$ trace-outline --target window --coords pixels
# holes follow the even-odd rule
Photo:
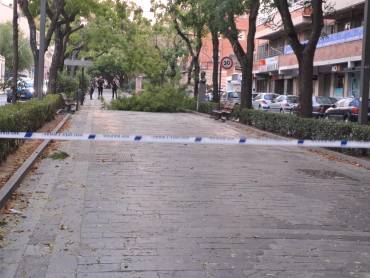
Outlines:
[[[271,41],[269,47],[269,55],[270,57],[282,55],[284,52],[285,43],[285,39],[279,39],[277,40]]]
[[[284,101],[285,97],[284,96],[280,96],[276,98],[275,101],[276,102],[280,102]]]
[[[345,99],[341,99],[343,100],[339,100],[336,105],[338,107],[344,107],[344,105],[346,101]]]
[[[268,57],[269,48],[268,44],[264,44],[259,46],[258,47],[258,53],[257,51],[258,60],[264,59]]]

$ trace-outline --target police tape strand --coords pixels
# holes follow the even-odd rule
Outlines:
[[[147,136],[133,135],[129,136],[121,135],[85,134],[67,133],[44,133],[22,132],[0,132],[0,139],[12,139],[35,140],[50,140],[69,141],[114,142],[152,143],[164,143],[187,144],[239,145],[264,146],[317,147],[348,148],[355,148],[370,149],[370,141],[349,141],[345,140],[335,141],[294,140],[281,140],[263,139],[247,138],[243,137],[239,138],[228,138],[206,137],[194,137],[172,136]]]

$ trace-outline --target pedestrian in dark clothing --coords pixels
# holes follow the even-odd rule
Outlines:
[[[85,98],[85,93],[82,89],[78,89],[77,94],[78,101],[79,101],[81,106],[83,106]]]
[[[98,99],[102,98],[103,96],[104,80],[101,76],[98,80]]]
[[[90,84],[90,88],[89,92],[90,96],[90,100],[94,99],[93,98],[93,94],[95,90],[95,83],[93,79]]]
[[[112,84],[112,99],[116,98],[117,100],[118,96],[117,98],[117,93],[118,85],[116,79],[113,79]]]

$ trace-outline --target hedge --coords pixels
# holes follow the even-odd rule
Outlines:
[[[244,110],[239,113],[239,118],[241,123],[253,126],[259,129],[289,137],[292,137],[300,139],[321,140],[340,140],[363,141],[370,141],[370,126],[362,126],[356,123],[350,123],[321,119],[304,119],[293,115],[285,114],[268,113],[254,110]],[[366,154],[366,151],[359,151],[363,154]]]
[[[202,113],[211,114],[213,110],[214,110],[218,109],[219,105],[218,103],[212,102],[202,102],[204,103],[199,103],[199,107],[198,112]]]
[[[22,132],[23,131],[36,131],[40,128],[47,122],[53,120],[57,110],[63,106],[62,98],[58,95],[51,96],[48,96],[41,101],[37,100],[32,100],[24,103],[20,103],[13,105],[0,106],[0,131]],[[0,140],[0,163],[6,160],[7,156],[17,148],[22,142],[22,140]]]

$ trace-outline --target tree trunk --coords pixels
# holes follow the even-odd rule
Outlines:
[[[34,92],[37,92],[38,88],[38,80],[37,76],[38,76],[39,69],[38,64],[39,66],[38,58],[39,52],[37,49],[36,55],[33,55],[34,63],[34,82],[33,86],[34,88]]]
[[[300,103],[300,107],[299,116],[306,118],[311,118],[313,109],[312,108],[313,83],[313,72],[314,68],[313,64],[314,60],[314,55],[305,53],[299,59],[299,87],[300,93],[299,97]]]
[[[241,94],[240,98],[241,98],[240,108],[242,109],[247,108],[248,98],[248,83],[249,75],[250,75],[247,67],[246,64],[241,64],[242,70],[242,79],[241,90]]]
[[[16,103],[17,91],[18,75],[19,59],[19,55],[18,50],[19,52],[18,37],[18,7],[17,0],[13,0],[13,70],[12,91],[12,103]]]
[[[219,79],[218,81],[219,75],[219,50],[220,46],[218,37],[219,33],[217,31],[213,30],[211,32],[212,37],[213,53],[213,72],[212,76],[213,90],[213,101],[217,103],[219,102],[219,96],[220,98],[219,89]]]
[[[199,57],[195,57],[194,60],[194,97],[197,98],[198,96],[199,89],[200,77],[200,70]]]
[[[190,85],[191,83],[192,77],[194,66],[194,57],[192,57],[192,59],[188,69],[188,76],[187,85]]]
[[[49,77],[48,92],[50,94],[55,94],[57,90],[57,83],[58,73],[60,69],[60,64],[61,60],[60,57],[65,55],[62,53],[63,49],[63,35],[60,27],[55,28],[55,48],[49,73]]]

